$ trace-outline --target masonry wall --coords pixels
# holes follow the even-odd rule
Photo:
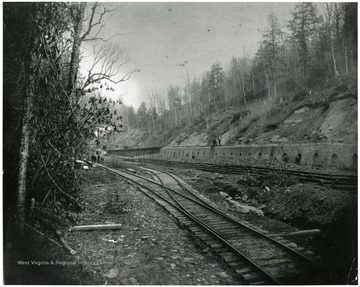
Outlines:
[[[283,145],[277,145],[247,145],[211,147],[190,146],[184,147],[177,146],[171,147],[162,147],[160,150],[160,155],[176,159],[181,158],[199,159],[229,157],[234,157],[238,158],[240,163],[242,157],[251,157],[255,159],[276,159],[281,162],[288,162],[303,165],[307,165],[331,167],[342,168],[357,169],[357,145],[333,144],[305,144]]]

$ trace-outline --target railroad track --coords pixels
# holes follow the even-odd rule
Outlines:
[[[200,163],[196,163],[182,162],[140,158],[134,160],[134,159],[125,158],[125,161],[139,162],[170,167],[176,167],[196,169],[208,172],[215,172],[225,174],[246,174],[265,175],[271,173],[275,173],[285,175],[296,176],[300,182],[309,182],[331,187],[335,189],[344,190],[357,191],[358,185],[358,179],[357,174],[351,174],[347,173],[342,174],[336,173],[318,173],[314,172],[284,169],[264,167],[248,166],[222,164]]]
[[[175,176],[159,170],[136,167],[149,174],[153,179],[138,175],[134,169],[122,170],[114,169],[99,165],[112,173],[119,175],[136,184],[140,190],[161,205],[177,219],[187,229],[211,248],[212,251],[222,258],[224,262],[230,266],[239,279],[239,283],[244,284],[264,285],[285,284],[326,284],[326,277],[319,264],[319,258],[312,253],[279,236],[269,236],[266,231],[239,221],[223,213],[197,195]]]

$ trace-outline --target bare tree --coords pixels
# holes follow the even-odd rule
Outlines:
[[[335,49],[336,44],[336,40],[338,39],[339,29],[335,29],[338,27],[338,23],[337,18],[338,20],[338,14],[337,3],[324,3],[323,5],[324,9],[324,13],[323,13],[325,21],[325,26],[329,37],[331,49],[331,53],[333,65],[334,75],[336,79],[338,75],[339,75]]]
[[[129,72],[125,73],[125,75],[119,76],[124,65],[127,63],[117,45],[111,44],[102,46],[97,50],[95,46],[93,48],[93,59],[91,67],[89,69],[83,84],[82,83],[81,89],[84,90],[92,84],[104,80],[108,81],[115,84],[129,80],[132,74],[139,71],[139,69],[135,69]]]
[[[154,133],[157,134],[156,121],[158,117],[157,115],[156,106],[157,99],[158,97],[157,92],[154,91],[148,94],[149,102],[149,115],[151,118],[153,126]]]
[[[79,4],[74,2],[71,12],[73,20],[74,30],[73,32],[74,36],[73,40],[73,44],[69,69],[68,91],[71,95],[76,87],[75,86],[79,65],[80,51],[80,47],[85,35],[85,34],[81,36],[82,29],[85,9],[86,5],[86,2],[82,2]]]

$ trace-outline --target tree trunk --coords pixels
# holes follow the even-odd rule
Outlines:
[[[80,47],[82,40],[81,36],[83,19],[84,17],[84,13],[86,5],[86,2],[81,2],[80,5],[78,4],[73,4],[75,5],[79,5],[80,6],[76,7],[77,11],[74,21],[74,39],[72,51],[69,71],[68,90],[69,94],[71,95],[74,91],[77,75],[77,73],[79,65],[80,51]]]
[[[246,93],[245,88],[246,82],[244,82],[243,85],[242,90],[243,94],[244,104],[245,106],[247,104],[246,97]]]
[[[275,80],[273,84],[274,86],[274,98],[276,101],[277,97],[277,89],[276,82]]]
[[[190,118],[192,119],[194,115],[193,110],[192,103],[192,99],[190,98],[189,106],[190,112]]]
[[[206,112],[204,112],[206,123],[206,127],[208,131],[209,128],[208,118]]]
[[[27,186],[27,169],[29,154],[30,123],[31,116],[33,103],[33,92],[34,82],[33,75],[30,74],[29,79],[29,86],[26,95],[26,108],[23,123],[21,135],[20,158],[19,157],[20,162],[18,184],[17,209],[18,219],[18,223],[19,233],[22,235],[24,231],[25,217],[25,213]]]
[[[70,106],[77,105],[77,100],[75,96],[75,90],[78,70],[79,66],[80,52],[80,48],[82,40],[81,38],[82,26],[86,4],[86,2],[82,2],[79,4],[74,4],[79,6],[75,8],[77,9],[74,21],[74,40],[71,54],[71,58],[69,68],[69,72],[68,85],[67,89],[70,103]],[[71,140],[70,145],[72,145],[76,138],[73,129],[70,136]],[[71,165],[75,173],[75,168],[74,166],[75,164],[72,160]],[[73,149],[72,157],[76,158],[75,150]]]
[[[335,53],[334,40],[333,33],[334,32],[330,31],[330,35],[331,49],[333,63],[334,73],[334,78],[337,79],[338,73],[336,60]]]
[[[345,66],[345,72],[346,76],[349,76],[348,58],[347,46],[346,48],[345,44],[343,39],[343,48],[344,52]]]
[[[157,132],[156,127],[155,120],[156,119],[152,118],[153,126],[154,133],[156,136]]]
[[[251,68],[252,81],[253,95],[255,95],[255,79],[253,71],[253,68]]]
[[[271,88],[269,78],[267,74],[265,75],[268,89],[268,97],[269,95],[268,99],[269,115],[270,118],[271,116]]]
[[[130,110],[126,109],[126,113],[127,125],[127,129],[129,132],[130,128],[129,115],[129,111]]]
[[[175,126],[179,125],[178,124],[177,112],[177,108],[175,106],[174,110],[175,120]]]
[[[325,53],[325,57],[328,69],[330,74],[331,74],[331,67],[330,62],[327,55]]]
[[[30,122],[33,110],[34,92],[35,85],[34,72],[36,64],[33,60],[37,60],[37,56],[34,51],[39,45],[36,30],[29,37],[32,41],[29,53],[29,57],[27,63],[23,66],[23,70],[19,73],[25,72],[23,73],[28,76],[27,88],[25,92],[25,111],[22,125],[21,136],[18,177],[17,200],[16,204],[17,222],[17,229],[22,241],[24,231],[26,215],[26,206],[27,184],[27,171],[29,156],[30,134]],[[36,27],[37,25],[37,19],[39,16],[37,12],[38,10],[35,3],[29,10],[33,17],[32,24]]]

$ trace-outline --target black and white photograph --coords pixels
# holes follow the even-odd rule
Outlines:
[[[25,2],[2,2],[2,147],[3,269],[2,284],[10,285],[358,285],[358,2],[352,2],[46,2]]]

